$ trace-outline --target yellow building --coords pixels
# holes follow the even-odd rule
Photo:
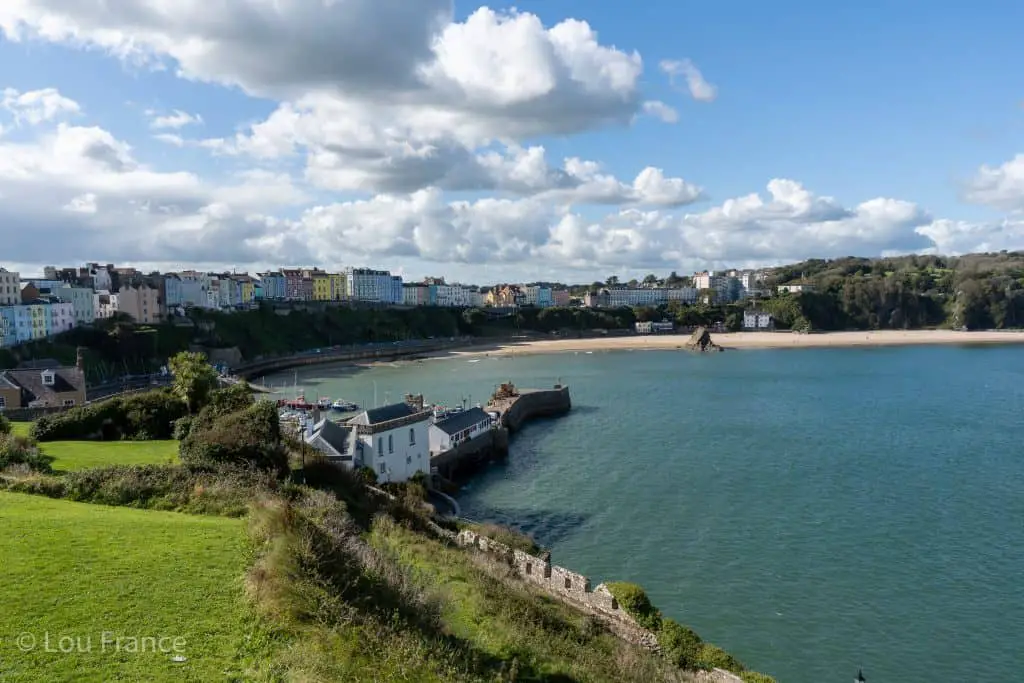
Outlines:
[[[241,302],[244,304],[248,304],[255,301],[255,285],[253,279],[247,276],[245,276],[240,278],[240,292]]]
[[[323,272],[316,271],[312,273],[313,293],[313,300],[318,301],[327,301],[331,300],[331,276]]]
[[[330,282],[330,291],[331,289],[330,299],[336,301],[346,299],[346,277],[344,273],[333,273],[328,275]]]
[[[47,308],[42,305],[29,305],[31,328],[31,339],[41,339],[47,337]]]

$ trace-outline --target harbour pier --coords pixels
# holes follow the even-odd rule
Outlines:
[[[565,414],[571,409],[571,400],[568,387],[559,383],[550,389],[518,389],[511,381],[500,385],[484,408],[492,417],[493,423],[491,428],[431,457],[431,473],[445,480],[453,480],[489,462],[507,458],[510,435],[520,429],[527,421],[540,417],[553,417]]]

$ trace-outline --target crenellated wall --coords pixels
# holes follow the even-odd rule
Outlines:
[[[592,589],[589,577],[550,563],[549,557],[535,556],[508,546],[468,530],[461,530],[454,538],[455,543],[461,547],[485,553],[509,565],[521,579],[545,590],[575,607],[601,618],[613,632],[628,641],[653,650],[658,649],[656,636],[642,627],[620,606],[603,583]]]

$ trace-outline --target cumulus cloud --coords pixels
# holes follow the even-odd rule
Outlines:
[[[175,110],[169,114],[158,115],[154,112],[149,112],[153,118],[150,123],[151,128],[159,130],[164,129],[179,129],[189,125],[198,125],[203,123],[202,117],[198,115],[194,115],[180,110]]]
[[[25,92],[20,92],[12,88],[7,88],[2,91],[2,98],[0,106],[12,115],[16,123],[27,123],[31,125],[36,125],[62,117],[77,114],[81,111],[79,104],[73,100],[64,96],[55,88],[47,88]]]
[[[679,118],[678,112],[672,107],[661,101],[655,100],[643,102],[643,109],[644,113],[658,118],[666,123],[674,123],[678,122]]]
[[[281,221],[266,214],[291,206],[306,204],[310,199],[285,176],[264,172],[247,172],[221,184],[211,183],[190,172],[158,172],[135,158],[133,148],[100,127],[60,124],[30,141],[0,141],[0,224],[5,225],[5,252],[26,263],[76,262],[98,250],[114,259],[137,261],[204,261],[213,253],[223,262],[255,262],[278,250],[297,256],[305,253],[301,239],[281,231]],[[47,240],[38,239],[38,226],[46,226]]]
[[[677,78],[682,78],[685,82],[687,90],[693,99],[703,102],[713,102],[717,97],[717,87],[707,82],[698,68],[688,59],[682,60],[662,60],[659,65],[662,71],[666,73],[675,84]]]
[[[1024,154],[1017,154],[1014,158],[996,167],[982,166],[977,173],[968,183],[965,192],[965,198],[969,201],[1011,211],[1024,210]]]

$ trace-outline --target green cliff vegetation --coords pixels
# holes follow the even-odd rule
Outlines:
[[[320,461],[282,434],[271,404],[255,401],[244,386],[184,394],[199,373],[184,373],[180,385],[140,401],[140,405],[187,405],[189,413],[165,425],[149,425],[148,432],[174,432],[179,440],[180,464],[131,464],[130,448],[168,442],[147,440],[113,442],[124,447],[93,468],[65,472],[33,453],[71,443],[50,430],[47,442],[37,443],[23,426],[0,425],[0,452],[12,456],[0,464],[0,522],[9,533],[0,537],[6,579],[0,591],[0,640],[5,648],[22,632],[93,636],[95,644],[104,630],[123,635],[182,637],[184,651],[115,656],[94,650],[67,656],[43,650],[2,652],[0,678],[18,681],[73,677],[77,680],[146,680],[385,681],[694,681],[693,670],[711,665],[743,670],[729,655],[700,643],[698,657],[683,658],[660,614],[657,631],[665,657],[613,636],[604,623],[521,581],[507,564],[455,546],[433,517],[418,484],[395,488],[389,496],[369,487],[360,477]],[[76,439],[91,433],[97,446],[107,445],[90,412],[62,422],[60,434]],[[477,531],[536,553],[538,547],[509,529],[479,524]],[[121,424],[132,430],[168,413],[157,411]],[[199,362],[184,355],[175,363]]]

